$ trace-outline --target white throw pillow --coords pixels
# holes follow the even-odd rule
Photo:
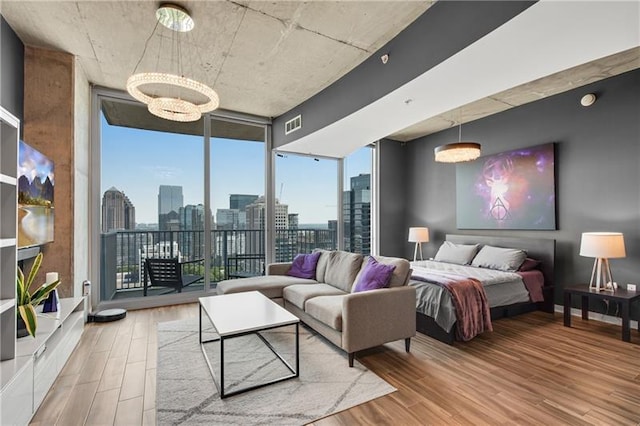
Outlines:
[[[479,244],[469,245],[456,244],[448,241],[445,241],[440,247],[435,256],[434,260],[438,261],[463,265],[469,265],[478,251]]]
[[[527,255],[525,251],[519,249],[503,248],[485,245],[480,250],[471,263],[472,266],[499,270],[513,272],[517,271],[525,260]]]

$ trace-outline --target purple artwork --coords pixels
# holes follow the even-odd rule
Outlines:
[[[456,169],[457,226],[460,229],[509,229],[532,230],[556,230],[555,199],[554,144],[550,143],[482,157],[470,163],[457,164]]]

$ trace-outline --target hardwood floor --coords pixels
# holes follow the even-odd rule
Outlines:
[[[633,328],[631,344],[620,341],[620,327],[573,317],[573,328],[562,326],[562,316],[536,312],[530,314],[494,322],[494,332],[480,336],[470,342],[449,346],[420,334],[412,340],[411,353],[404,352],[404,342],[397,342],[359,353],[357,359],[397,388],[397,392],[315,422],[316,426],[366,424],[445,424],[449,425],[466,424],[577,424],[640,424],[640,333]],[[129,312],[125,320],[104,324],[88,324],[81,341],[32,421],[33,425],[126,425],[155,424],[156,324],[160,322],[198,316],[197,304],[190,304]]]

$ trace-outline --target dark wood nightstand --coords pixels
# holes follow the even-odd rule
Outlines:
[[[564,288],[564,326],[571,327],[571,299],[572,295],[581,295],[582,320],[588,320],[589,304],[589,300],[608,300],[620,303],[621,307],[622,321],[622,340],[630,343],[630,305],[635,301],[640,300],[640,292],[628,291],[625,289],[619,288],[614,291],[603,290],[598,292],[594,289],[590,289],[588,285],[583,285],[573,286]],[[638,321],[638,331],[640,331],[640,321]]]

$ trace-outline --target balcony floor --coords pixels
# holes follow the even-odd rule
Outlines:
[[[133,288],[131,289],[123,289],[117,290],[114,296],[111,300],[120,300],[124,299],[144,297],[142,288]],[[147,297],[155,297],[170,294],[176,294],[175,290],[170,288],[152,287],[147,290]],[[204,283],[195,283],[183,288],[182,292],[204,291]],[[218,283],[211,283],[211,289],[215,289],[217,284]]]

